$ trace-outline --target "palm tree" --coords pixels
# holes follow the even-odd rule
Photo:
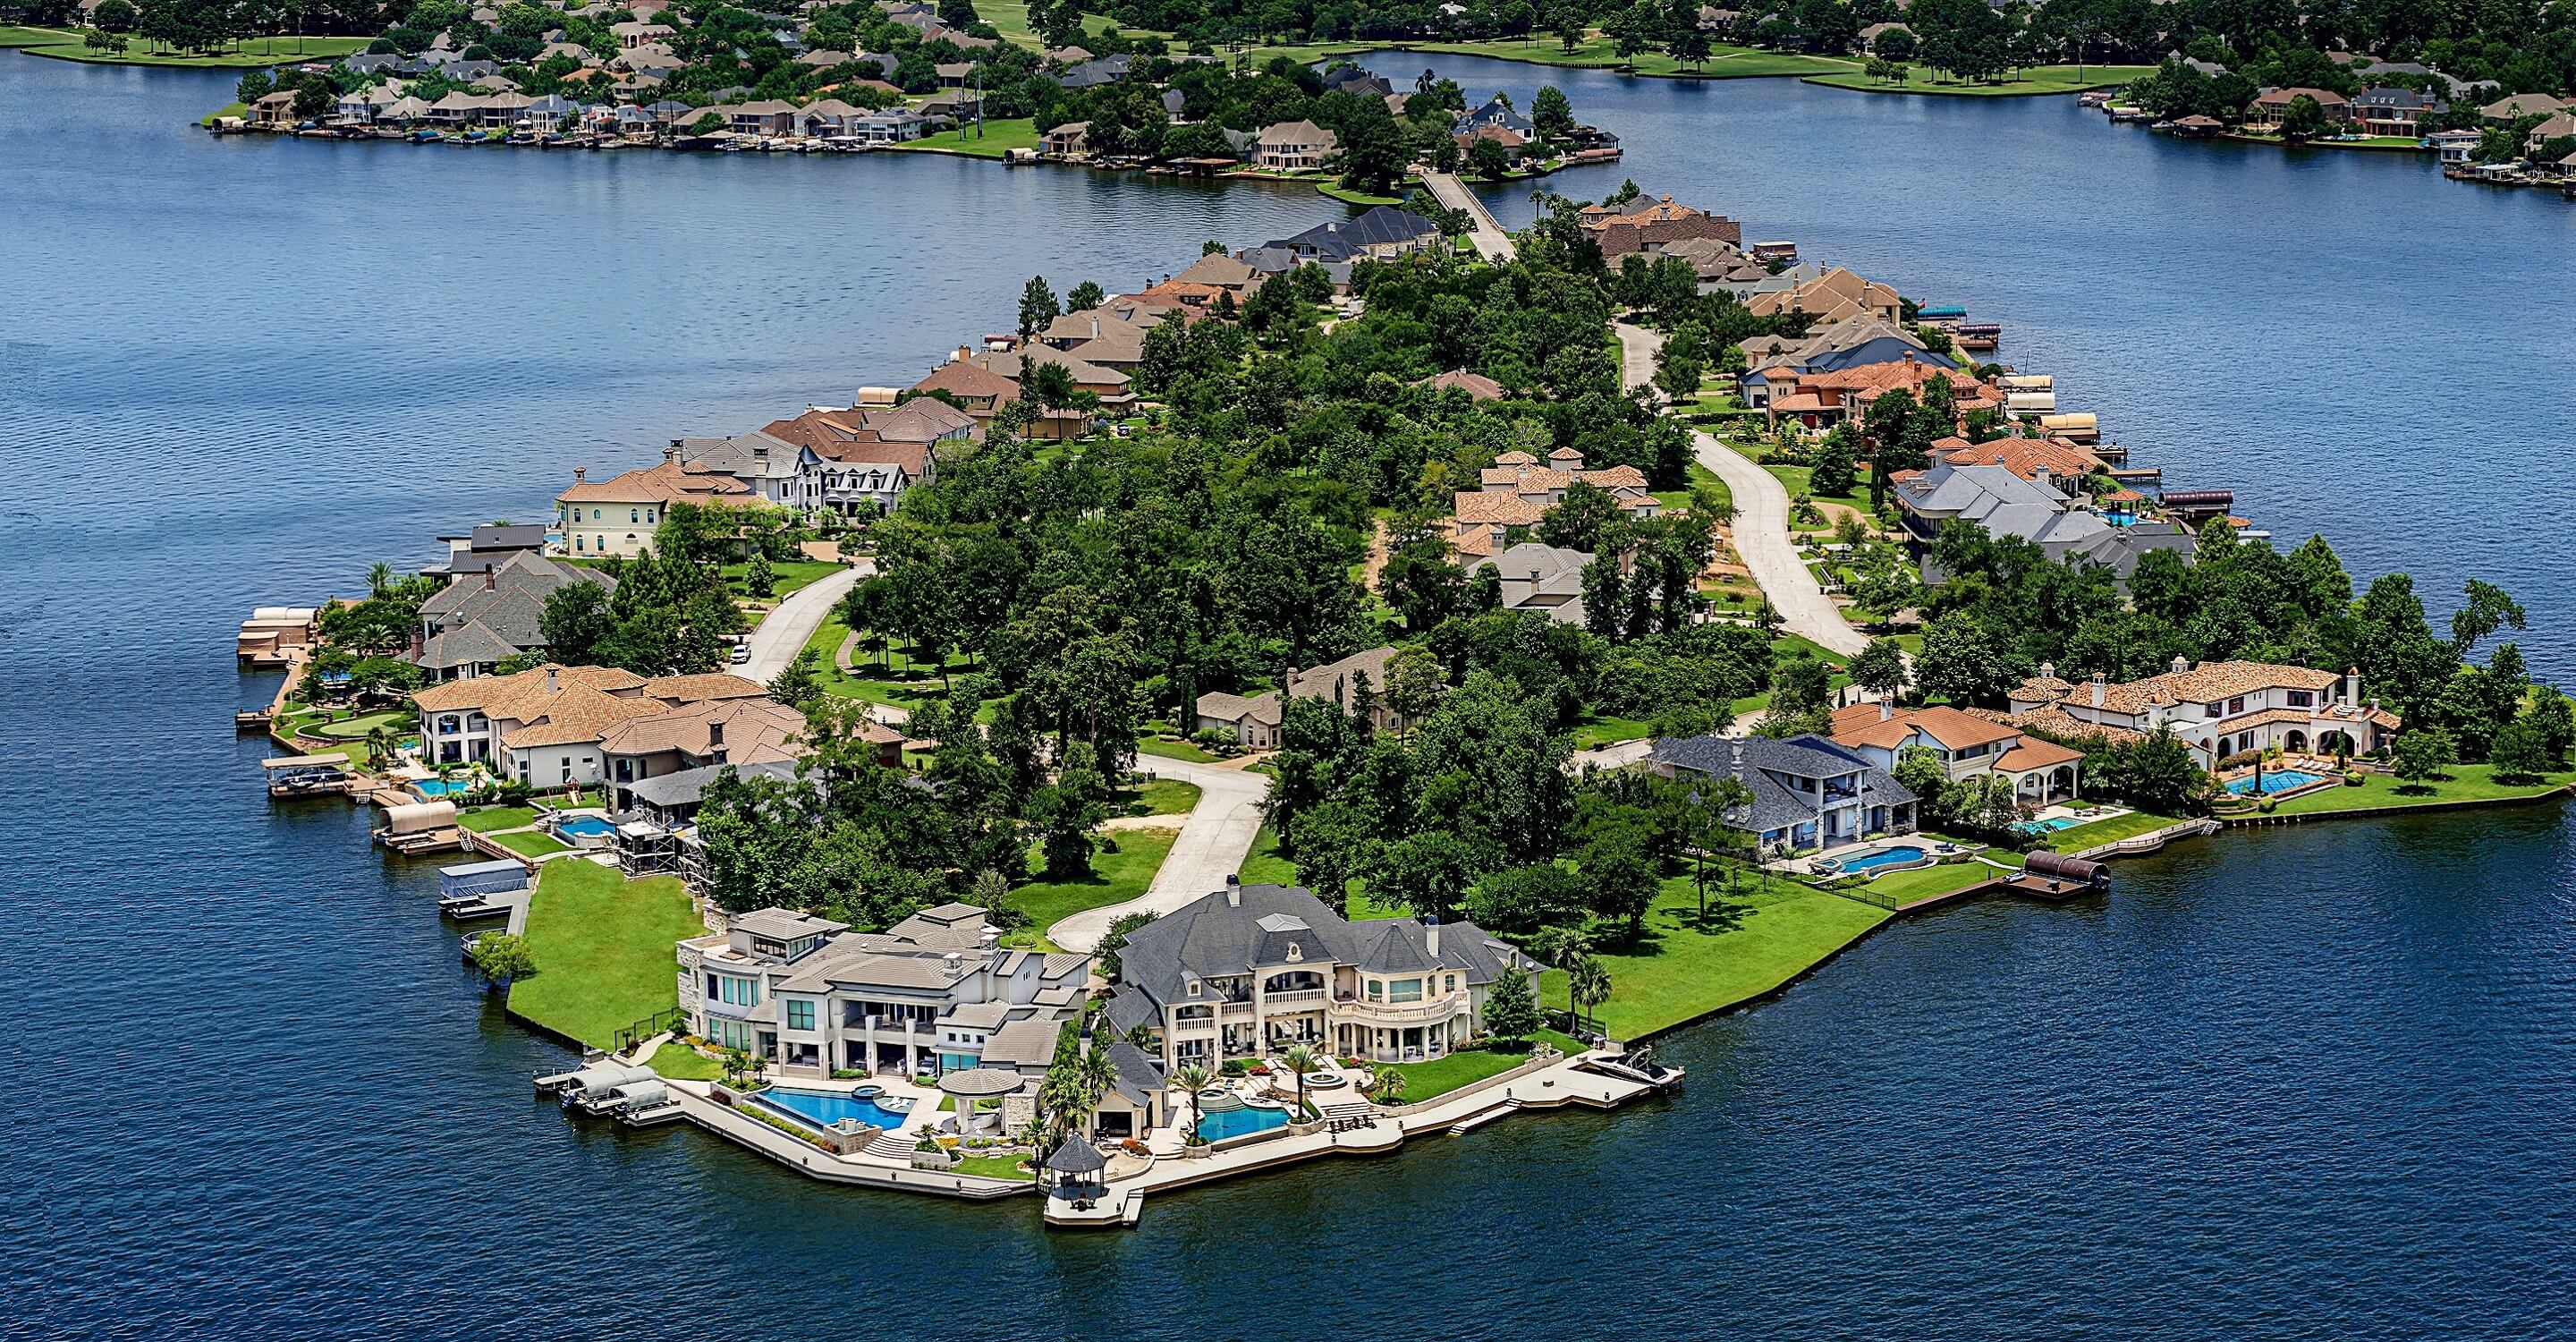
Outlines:
[[[1204,1065],[1194,1062],[1182,1064],[1171,1077],[1171,1085],[1183,1091],[1189,1100],[1191,1113],[1190,1123],[1184,1134],[1184,1146],[1195,1144],[1199,1117],[1199,1094],[1211,1081],[1211,1074]]]
[[[1586,953],[1573,965],[1569,967],[1571,1003],[1578,1009],[1585,1009],[1585,1022],[1589,1020],[1588,1009],[1606,1002],[1611,990],[1609,977],[1596,958]]]
[[[381,769],[395,756],[397,749],[397,740],[390,728],[380,725],[368,730],[365,741],[371,764]]]
[[[1373,1070],[1369,1089],[1370,1099],[1382,1106],[1392,1106],[1402,1102],[1406,1083],[1405,1074],[1397,1067],[1390,1065],[1381,1065]]]
[[[1306,1114],[1305,1095],[1307,1073],[1320,1067],[1320,1057],[1314,1049],[1302,1042],[1291,1046],[1282,1053],[1280,1061],[1295,1074],[1298,1111],[1301,1118]]]
[[[389,562],[377,561],[368,570],[367,581],[371,597],[383,597],[390,588],[394,579],[394,572]]]

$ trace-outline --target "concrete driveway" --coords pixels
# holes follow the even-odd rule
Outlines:
[[[767,614],[751,635],[751,660],[725,669],[765,685],[780,674],[848,591],[875,571],[872,560],[862,560],[851,567],[829,575],[793,592]]]
[[[1238,872],[1255,841],[1262,821],[1260,808],[1272,780],[1265,774],[1149,755],[1138,756],[1138,771],[1153,777],[1189,782],[1202,788],[1202,797],[1186,818],[1172,848],[1145,894],[1134,900],[1070,915],[1049,928],[1047,937],[1068,950],[1088,952],[1096,948],[1112,921],[1131,913],[1166,914],[1204,895],[1224,889],[1225,878]]]

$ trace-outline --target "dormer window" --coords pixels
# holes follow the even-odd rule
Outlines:
[[[1189,996],[1195,998],[1202,996],[1202,982],[1192,977],[1186,984],[1186,989]]]

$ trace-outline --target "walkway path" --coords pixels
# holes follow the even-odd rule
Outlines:
[[[1447,208],[1464,212],[1472,222],[1470,236],[1478,252],[1487,260],[1506,261],[1516,257],[1516,248],[1499,222],[1482,201],[1453,174],[1425,171],[1421,180],[1438,202]]]
[[[1226,878],[1239,872],[1257,837],[1262,820],[1260,805],[1269,790],[1270,776],[1233,768],[1140,754],[1137,769],[1150,776],[1188,782],[1201,787],[1201,795],[1146,893],[1134,900],[1069,915],[1048,929],[1048,938],[1069,951],[1092,951],[1113,921],[1129,913],[1165,914],[1209,893],[1223,889]]]
[[[875,573],[872,561],[862,559],[851,567],[829,575],[791,593],[763,619],[751,636],[751,656],[749,662],[727,669],[764,685],[778,676],[802,649],[844,595],[862,579]]]
[[[1696,460],[1721,478],[1731,492],[1735,514],[1730,530],[1733,546],[1780,619],[1781,627],[1844,656],[1855,655],[1868,643],[1826,595],[1794,545],[1788,525],[1790,502],[1786,488],[1776,477],[1709,434],[1693,430]],[[1640,367],[1651,369],[1660,335],[1621,323],[1616,328],[1622,344],[1623,367],[1631,372]]]

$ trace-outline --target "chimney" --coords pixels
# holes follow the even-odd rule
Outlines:
[[[765,462],[768,456],[768,448],[764,445],[753,445],[752,456],[755,461]]]
[[[1881,712],[1880,721],[1884,722],[1892,719],[1893,709],[1892,700],[1882,698],[1879,703]]]
[[[1241,903],[1241,894],[1242,888],[1239,874],[1229,874],[1226,880],[1225,892],[1228,908],[1239,908]]]
[[[663,449],[662,457],[665,464],[676,463],[679,457],[679,447],[676,443]]]
[[[714,721],[709,724],[709,747],[719,760],[725,759],[724,722]]]
[[[482,585],[485,590],[493,590],[496,586],[496,574],[495,570],[487,568],[482,575],[483,581]]]
[[[1440,952],[1441,927],[1439,915],[1435,914],[1426,915],[1423,923],[1426,949],[1427,954],[1436,959]]]
[[[2098,709],[2103,707],[2105,700],[2106,678],[2104,673],[2096,671],[2091,680],[2091,705]]]
[[[577,484],[583,482],[586,478],[586,467],[576,467],[573,473]]]
[[[2043,679],[2055,679],[2055,669],[2052,661],[2043,661],[2039,668],[2039,676]]]
[[[2034,483],[2044,488],[2050,487],[2052,479],[2051,471],[2045,466],[2034,467],[2032,478]]]
[[[2360,702],[2361,686],[2361,674],[2356,665],[2348,668],[2343,678],[2342,699],[2348,704]]]
[[[559,692],[559,666],[549,663],[546,668],[546,685],[549,693]]]
[[[2173,674],[2182,674],[2190,669],[2190,665],[2185,656],[2178,654],[2172,659],[2171,670]]]

